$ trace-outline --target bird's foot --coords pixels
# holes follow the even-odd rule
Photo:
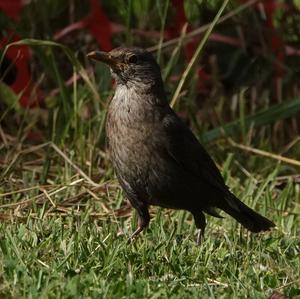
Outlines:
[[[131,243],[143,229],[144,228],[139,226],[132,234],[129,238],[128,241],[128,243]]]
[[[138,227],[129,238],[128,243],[132,242],[132,240],[136,238],[136,236],[142,232],[148,225],[150,220],[150,216],[148,211],[148,207],[146,206],[139,206],[137,210],[138,214]]]
[[[204,235],[203,236],[203,231],[202,229],[198,229],[196,243],[197,246],[200,246],[202,242]]]

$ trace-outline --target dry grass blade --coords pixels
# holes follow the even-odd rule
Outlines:
[[[51,197],[45,189],[41,189],[42,191],[45,195],[48,200],[49,200],[53,207],[56,207],[56,205],[53,201]]]
[[[208,279],[210,285],[217,285],[221,286],[228,287],[228,284],[226,283],[220,282],[214,279]]]
[[[1,176],[4,177],[10,170],[15,164],[18,160],[18,158],[22,155],[37,151],[38,150],[43,148],[49,145],[69,164],[90,184],[95,187],[99,186],[100,185],[96,183],[86,174],[74,163],[73,163],[69,157],[53,143],[51,142],[48,142],[22,150],[16,153],[6,169],[5,170]]]
[[[9,164],[5,170],[1,175],[2,178],[4,178],[9,172],[18,160],[18,159],[21,155],[30,153],[36,151],[49,145],[52,142],[48,142],[35,146],[33,146],[27,149],[21,150],[20,151],[15,153],[13,158],[11,160]]]
[[[13,208],[21,206],[26,206],[31,203],[35,200],[39,200],[46,194],[42,193],[44,194],[40,194],[26,200],[18,202],[7,204],[0,205],[0,208]],[[83,182],[85,180],[82,178],[80,179],[79,179],[70,183],[71,184],[66,185],[48,193],[49,196],[52,196],[64,190],[69,187],[78,185],[78,184]]]
[[[21,201],[22,202],[17,202],[13,203],[0,205],[0,209],[5,208],[13,208],[24,205],[28,205],[29,203],[34,202],[32,201],[41,197],[41,195],[38,196],[34,197],[30,199]]]
[[[107,213],[111,212],[110,211],[110,209],[103,203],[102,203],[100,198],[91,190],[87,189],[87,193],[89,193],[95,200],[99,201],[100,204],[103,210]]]
[[[9,196],[12,195],[19,193],[23,193],[29,191],[42,188],[51,187],[56,187],[59,185],[45,185],[41,186],[37,185],[38,186],[34,186],[30,187],[17,190],[4,193],[0,194],[0,198],[3,197]]]
[[[85,178],[87,182],[88,182],[95,187],[97,187],[100,185],[96,183],[87,175],[75,164],[67,157],[65,153],[58,148],[54,143],[51,143],[51,147],[69,164],[84,178]]]
[[[3,131],[1,125],[0,126],[0,136],[2,140],[5,147],[7,147],[8,143],[7,139],[4,132]]]
[[[254,148],[240,144],[239,144],[235,142],[231,139],[229,139],[229,142],[232,146],[243,150],[249,152],[266,157],[270,158],[287,163],[293,165],[300,167],[300,161],[293,159],[285,157],[265,151]]]

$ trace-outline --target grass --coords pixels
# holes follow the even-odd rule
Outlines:
[[[127,240],[137,224],[137,217],[127,206],[106,154],[104,125],[107,104],[112,94],[110,74],[103,65],[97,64],[93,75],[87,61],[81,61],[75,53],[65,46],[44,40],[26,39],[18,43],[31,45],[39,62],[41,79],[36,81],[56,87],[45,99],[45,108],[23,109],[17,105],[18,98],[1,84],[0,93],[7,100],[0,118],[0,298],[246,298],[265,298],[276,290],[293,298],[300,298],[300,191],[299,168],[293,161],[299,160],[299,137],[294,132],[294,121],[299,110],[299,95],[275,104],[271,101],[271,92],[265,88],[260,99],[249,99],[244,86],[232,96],[220,94],[212,118],[209,113],[209,107],[196,107],[195,77],[190,71],[189,83],[184,87],[175,108],[188,120],[195,133],[205,144],[220,168],[227,184],[236,195],[250,206],[276,223],[276,229],[263,234],[250,234],[227,215],[223,220],[209,217],[205,240],[199,248],[195,244],[196,230],[192,217],[186,212],[151,208],[152,219],[149,228],[132,243],[128,244]],[[159,55],[169,93],[173,94],[176,88],[172,75],[184,71],[184,63],[180,60],[185,32],[171,55],[164,51],[162,40],[158,43]],[[128,15],[124,14],[124,21],[129,29],[131,25],[129,14],[139,15],[137,9],[139,2],[129,0]],[[73,70],[73,79],[79,74],[83,80],[73,80],[69,86],[65,84],[67,77],[60,65],[62,61]],[[161,26],[165,28],[169,2],[159,6]],[[125,38],[134,40],[127,31]],[[200,110],[204,118],[196,115]],[[232,139],[225,138],[227,133]]]
[[[157,208],[152,209],[153,218],[149,228],[131,244],[127,244],[128,237],[136,225],[136,217],[130,217],[131,212],[123,203],[123,197],[115,180],[111,175],[97,186],[90,185],[87,181],[75,174],[71,164],[67,163],[56,153],[51,156],[58,164],[51,166],[60,174],[52,178],[52,184],[36,185],[35,180],[36,173],[26,169],[26,163],[23,164],[22,183],[18,182],[16,168],[6,182],[14,192],[1,196],[1,202],[9,205],[1,208],[0,245],[1,297],[6,298],[184,298],[190,297],[201,298],[264,298],[276,288],[294,298],[300,298],[299,229],[299,214],[300,194],[299,185],[292,181],[292,175],[287,178],[278,175],[284,171],[284,165],[278,165],[272,172],[265,157],[251,157],[251,164],[259,163],[261,170],[259,174],[253,174],[248,177],[242,173],[246,168],[247,161],[241,166],[234,166],[235,157],[230,154],[223,164],[223,174],[228,184],[240,198],[261,213],[273,220],[278,227],[271,232],[258,235],[248,233],[228,216],[224,219],[208,218],[208,226],[205,240],[199,248],[195,244],[196,232],[191,215],[182,211],[173,211]],[[37,188],[18,192],[18,183]],[[32,149],[31,154],[42,151]],[[111,169],[107,168],[107,174],[111,173]],[[47,145],[42,149],[47,152]],[[21,155],[20,159],[27,160]]]

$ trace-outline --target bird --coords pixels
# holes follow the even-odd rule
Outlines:
[[[197,245],[201,244],[204,236],[206,225],[206,219],[205,214],[220,218],[219,209],[231,216],[249,231],[256,233],[269,230],[275,226],[273,222],[262,216],[250,208],[237,198],[229,189],[215,163],[187,125],[183,122],[169,104],[164,87],[160,67],[151,53],[144,49],[133,47],[118,47],[108,52],[98,51],[93,51],[87,54],[87,58],[107,64],[116,83],[115,93],[109,104],[106,122],[106,133],[108,140],[109,155],[119,183],[131,205],[137,211],[138,219],[138,226],[131,236],[130,241],[138,235],[150,224],[149,206],[158,206],[169,209],[185,210],[192,213],[197,231]]]

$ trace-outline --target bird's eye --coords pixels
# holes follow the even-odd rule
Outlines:
[[[128,58],[128,62],[131,63],[136,63],[138,59],[137,56],[138,55],[132,55]]]

